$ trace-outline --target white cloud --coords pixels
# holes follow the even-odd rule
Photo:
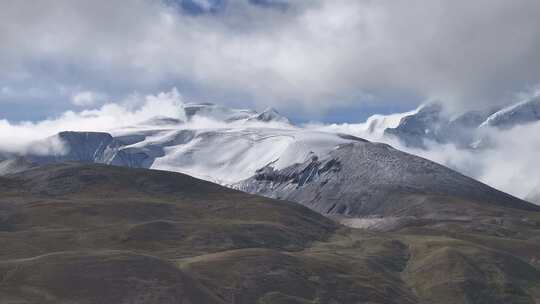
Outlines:
[[[74,69],[83,87],[94,87],[102,92],[105,87],[131,91],[144,87],[154,87],[175,82],[187,84],[195,93],[206,99],[217,99],[228,94],[251,97],[260,104],[284,107],[301,105],[308,110],[323,110],[335,106],[361,102],[366,93],[381,97],[406,93],[415,95],[419,99],[439,99],[446,103],[462,106],[506,102],[513,93],[540,82],[540,20],[536,17],[540,10],[540,2],[533,0],[482,0],[470,2],[439,0],[428,1],[414,0],[381,1],[315,0],[290,2],[287,10],[268,9],[239,0],[228,1],[221,12],[192,17],[156,1],[135,0],[128,2],[60,0],[29,4],[23,0],[3,7],[0,13],[0,42],[11,47],[0,49],[1,78],[13,80],[14,75],[52,79],[56,82],[74,81],[69,69]]]
[[[85,107],[94,105],[103,101],[107,98],[106,95],[98,92],[88,91],[82,91],[76,93],[72,95],[71,100],[73,104],[78,106]]]
[[[442,145],[432,144],[427,151],[402,148],[410,152],[444,164],[496,188],[525,199],[530,193],[540,190],[540,162],[538,162],[538,151],[540,151],[540,122],[515,127],[509,130],[484,130],[490,137],[493,144],[493,148],[477,151],[471,151],[459,149],[449,145]]]
[[[143,97],[136,95],[117,103],[108,103],[97,109],[80,111],[80,112],[67,111],[58,117],[36,122],[11,123],[6,120],[0,120],[0,151],[14,153],[38,150],[43,154],[58,152],[58,145],[44,145],[36,147],[34,142],[54,135],[62,131],[108,131],[126,126],[131,126],[157,116],[165,116],[180,119],[184,118],[181,109],[182,100],[178,90],[174,89],[169,92],[163,92],[156,95],[150,95]]]

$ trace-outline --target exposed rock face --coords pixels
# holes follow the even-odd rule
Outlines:
[[[76,161],[88,163],[108,163],[115,153],[115,149],[118,145],[117,144],[109,133],[99,132],[76,132],[64,131],[66,132],[61,132],[56,136],[64,146],[63,153],[61,153],[50,155],[30,155],[26,157],[37,163],[47,163],[67,161]]]
[[[436,209],[437,197],[453,197],[473,201],[478,201],[500,206],[511,206],[528,209],[535,209],[534,206],[435,163],[394,149],[388,145],[365,142],[359,142],[342,145],[329,153],[327,157],[320,159],[314,156],[311,160],[280,170],[275,170],[270,166],[263,168],[253,177],[236,185],[238,189],[275,198],[299,202],[323,214],[355,216],[382,215],[420,215],[425,216],[431,213],[441,215]]]
[[[395,136],[408,146],[419,147],[424,147],[424,140],[438,141],[439,137],[439,132],[445,120],[441,116],[442,110],[442,106],[438,104],[432,104],[421,108],[417,113],[402,118],[399,124],[396,128],[389,128],[384,131],[385,135]]]

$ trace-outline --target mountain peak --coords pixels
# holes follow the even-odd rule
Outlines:
[[[510,128],[516,125],[528,123],[540,120],[540,96],[537,95],[529,99],[524,100],[518,103],[502,109],[492,114],[482,123],[481,127],[488,126],[502,128]]]
[[[275,109],[271,107],[267,107],[267,108],[257,115],[252,119],[250,120],[255,120],[263,122],[276,122],[285,123],[289,124],[290,123],[289,119],[282,115]]]

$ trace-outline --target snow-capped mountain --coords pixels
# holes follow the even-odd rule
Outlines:
[[[395,128],[388,128],[384,130],[384,134],[388,136],[394,136],[398,138],[408,146],[420,147],[424,145],[424,140],[438,141],[444,129],[445,121],[442,116],[442,106],[438,104],[432,104],[420,107],[417,112],[403,117]]]
[[[502,109],[489,116],[480,126],[484,127],[511,128],[517,125],[540,121],[540,96],[536,96],[534,97]]]
[[[478,141],[479,136],[476,131],[495,110],[473,111],[469,111],[452,117],[445,113],[442,106],[438,104],[428,104],[420,107],[417,112],[410,115],[405,116],[395,128],[387,128],[384,132],[385,136],[399,139],[405,146],[420,148],[425,148],[427,142],[432,142],[441,144],[452,143],[461,148],[470,148],[473,142]]]
[[[421,108],[415,110],[403,113],[390,114],[386,115],[377,114],[370,116],[364,123],[353,123],[333,124],[322,126],[312,126],[320,130],[337,133],[341,132],[349,134],[360,134],[368,136],[371,138],[381,138],[384,134],[385,130],[398,127],[403,118],[409,116],[416,114]]]
[[[73,161],[165,170],[179,172],[253,193],[299,202],[323,214],[358,217],[373,216],[415,217],[419,218],[438,216],[456,216],[454,201],[481,202],[502,206],[512,205],[521,208],[531,208],[524,202],[428,160],[399,151],[385,144],[374,143],[351,135],[295,126],[273,109],[268,109],[260,113],[250,110],[236,110],[210,104],[186,104],[180,106],[181,115],[173,117],[157,117],[129,126],[104,132],[75,132],[65,131],[35,144],[50,153],[28,153],[18,160],[21,169],[38,164]],[[381,126],[393,126],[400,120],[399,126],[422,125],[432,121],[429,116],[440,111],[437,107],[429,107],[401,118],[397,116],[372,118],[368,127],[371,132],[381,132]],[[45,149],[48,144],[61,145],[55,149]]]
[[[259,113],[251,110],[240,110],[227,108],[211,104],[187,104],[182,106],[184,120],[165,117],[157,117],[142,122],[136,125],[104,132],[75,132],[65,131],[34,144],[45,147],[49,142],[62,143],[62,147],[59,152],[42,154],[30,153],[24,156],[26,160],[39,164],[67,161],[95,162],[130,167],[160,169],[185,173],[204,179],[224,184],[232,184],[248,178],[255,174],[256,170],[270,164],[279,169],[304,161],[313,155],[325,155],[337,145],[354,141],[354,137],[340,134],[310,130],[293,126],[288,119],[282,116],[275,109],[267,109]]]
[[[426,142],[445,143],[451,143],[461,148],[471,148],[476,149],[488,146],[489,140],[481,130],[487,128],[508,129],[529,123],[540,121],[540,96],[536,95],[515,104],[501,109],[497,108],[464,112],[452,117],[445,113],[442,106],[438,104],[423,105],[413,113],[405,115],[395,127],[389,127],[384,130],[385,136],[396,138],[406,146],[418,148],[426,148]]]

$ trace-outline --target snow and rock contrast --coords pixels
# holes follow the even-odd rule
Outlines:
[[[536,96],[534,97],[523,101],[514,105],[502,109],[489,116],[481,125],[483,127],[487,126],[501,128],[510,128],[517,125],[540,121],[540,96]]]
[[[397,126],[392,128],[388,128],[384,130],[384,135],[390,137],[396,138],[402,143],[407,146],[417,148],[426,148],[426,142],[432,142],[442,144],[452,143],[461,148],[470,148],[474,142],[478,140],[479,136],[476,131],[495,110],[475,111],[470,111],[454,116],[450,116],[444,112],[442,106],[438,104],[429,104],[419,108],[417,112],[403,117]]]
[[[451,116],[444,112],[442,106],[438,104],[430,104],[422,106],[414,112],[403,116],[396,126],[384,128],[384,135],[398,139],[402,143],[407,146],[417,148],[426,148],[426,142],[432,142],[442,144],[450,143],[462,148],[468,148],[477,149],[490,146],[484,143],[490,140],[485,136],[485,129],[510,129],[514,127],[540,121],[540,96],[536,95],[516,104],[503,108],[494,108],[482,110],[468,111],[457,115]]]
[[[434,208],[450,198],[476,202],[488,202],[495,205],[503,206],[507,205],[531,207],[520,200],[428,160],[399,151],[385,144],[357,141],[337,146],[327,155],[321,158],[314,156],[309,160],[281,169],[276,169],[269,165],[257,171],[256,175],[236,185],[237,189],[274,198],[299,202],[323,214],[352,216],[357,217],[378,215],[383,216],[406,216],[439,217],[445,213],[444,209]],[[450,215],[455,215],[459,210],[448,210]]]
[[[304,161],[314,155],[325,156],[337,145],[357,140],[354,136],[310,130],[294,126],[275,110],[270,108],[258,113],[254,111],[231,109],[211,104],[186,104],[181,106],[185,120],[166,117],[158,117],[144,121],[136,125],[112,130],[108,132],[61,132],[54,136],[35,143],[36,146],[47,146],[54,142],[58,146],[54,153],[28,153],[23,157],[30,162],[40,164],[67,161],[76,161],[90,163],[100,163],[131,167],[158,169],[186,173],[193,176],[227,185],[235,183],[253,176],[257,170],[270,164],[279,169]]]
[[[0,169],[8,173],[36,165],[68,161],[108,164],[127,167],[156,169],[179,172],[248,192],[301,203],[323,214],[356,218],[368,216],[395,217],[389,225],[386,220],[378,221],[376,227],[386,227],[410,222],[410,218],[460,218],[463,214],[457,214],[455,203],[448,200],[489,203],[498,206],[514,205],[525,208],[531,207],[520,200],[428,160],[399,151],[386,144],[371,142],[355,136],[323,130],[295,126],[272,108],[259,113],[251,110],[236,110],[210,104],[185,104],[180,107],[181,114],[174,117],[156,117],[134,125],[103,132],[63,132],[36,143],[42,153],[26,153],[13,163],[0,163]],[[432,115],[440,111],[437,107],[423,109],[399,119],[398,131],[404,126],[419,130],[433,122]],[[369,128],[372,132],[381,132],[383,126],[396,126],[398,116],[387,117],[381,116],[371,120]],[[371,226],[372,221],[359,222],[355,220],[344,223]],[[464,124],[476,118],[462,118]]]

